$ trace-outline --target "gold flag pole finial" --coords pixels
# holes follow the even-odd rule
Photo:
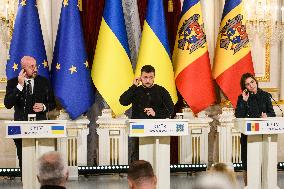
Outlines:
[[[173,0],[168,0],[168,12],[173,12]]]
[[[80,11],[83,11],[82,6],[82,0],[78,0],[78,6]]]

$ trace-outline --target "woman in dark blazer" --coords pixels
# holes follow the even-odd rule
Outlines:
[[[246,74],[243,74],[240,81],[240,85],[242,90],[242,94],[239,95],[237,103],[237,107],[235,111],[235,117],[238,118],[257,118],[274,117],[276,116],[272,105],[271,98],[271,94],[262,90],[258,88],[258,83],[256,79],[253,75],[249,73],[244,73]],[[241,135],[241,157],[244,170],[246,171],[247,165],[247,136],[242,134]],[[245,171],[245,177],[244,175],[245,183],[246,185],[246,173]]]

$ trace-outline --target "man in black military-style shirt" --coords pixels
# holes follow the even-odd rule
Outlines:
[[[165,88],[154,83],[155,74],[155,70],[153,66],[149,65],[144,65],[141,70],[141,76],[134,79],[132,86],[120,96],[120,103],[125,106],[132,104],[132,119],[161,119],[170,118],[174,111],[174,106],[173,102],[169,93]],[[138,152],[133,154],[131,152],[131,144],[129,148],[130,154],[130,162],[138,159]],[[134,148],[138,150],[138,140],[134,139],[130,139],[135,141]],[[141,81],[141,85],[139,85]]]
[[[144,65],[141,70],[141,77],[135,78],[132,86],[120,96],[120,103],[125,106],[132,104],[132,119],[159,119],[170,118],[174,111],[174,105],[171,98],[169,93],[165,88],[154,83],[155,73],[155,69],[150,65]],[[142,85],[138,85],[141,81]]]

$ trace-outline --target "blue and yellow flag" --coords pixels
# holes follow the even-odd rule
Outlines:
[[[215,55],[214,60],[214,64],[212,72],[213,77],[216,81],[216,82],[231,102],[234,107],[236,107],[238,97],[242,91],[240,87],[240,79],[243,74],[248,72],[254,74],[253,61],[252,63],[251,50],[245,24],[246,22],[244,11],[244,6],[242,0],[226,0],[224,7],[218,38],[216,45]]]
[[[126,30],[125,22],[123,12],[122,4],[122,0],[105,0],[105,6],[103,16],[101,24],[96,48],[94,58],[92,69],[92,78],[95,85],[99,92],[116,115],[119,115],[125,112],[129,107],[122,106],[119,101],[119,99],[123,92],[127,90],[132,84],[134,77],[133,70],[130,59],[130,53]]]
[[[62,7],[56,41],[54,50],[51,74],[52,85],[53,85],[55,95],[63,107],[69,114],[72,119],[75,119],[90,108],[94,101],[94,93],[91,81],[89,66],[87,60],[87,56],[85,48],[83,33],[78,5],[78,0],[72,0],[66,1],[64,0]]]
[[[184,0],[183,7],[177,33],[173,56],[173,61],[175,73],[176,83],[178,89],[180,93],[194,113],[198,113],[209,106],[215,102],[215,93],[213,81],[211,73],[211,68],[206,38],[202,16],[201,5],[200,0]]]
[[[18,76],[18,75],[21,70],[21,66],[20,61],[23,56],[30,56],[35,57],[38,68],[38,74],[45,77],[49,79],[49,69],[44,43],[40,22],[39,17],[36,0],[19,0],[18,10],[15,22],[13,34],[11,42],[9,55],[6,67],[6,71],[7,79],[10,79]]]
[[[144,65],[152,65],[155,69],[155,83],[162,86],[167,89],[174,103],[178,102],[177,101],[177,96],[174,76],[173,67],[171,61],[170,54],[170,50],[167,33],[165,16],[164,11],[163,0],[148,0],[146,16],[144,23],[141,42],[139,51],[138,60],[135,73],[136,77],[140,75],[141,69]]]

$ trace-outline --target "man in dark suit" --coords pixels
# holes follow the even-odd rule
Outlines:
[[[14,121],[28,121],[28,114],[36,114],[36,120],[43,120],[47,119],[46,114],[49,111],[55,108],[55,101],[50,84],[48,79],[38,75],[38,71],[36,61],[33,57],[28,56],[24,56],[21,60],[22,69],[18,76],[7,81],[6,93],[4,101],[5,107],[10,110],[13,106],[15,111],[14,116]],[[21,168],[22,162],[22,139],[16,139],[14,141],[17,149],[17,153],[19,160],[19,164]]]

